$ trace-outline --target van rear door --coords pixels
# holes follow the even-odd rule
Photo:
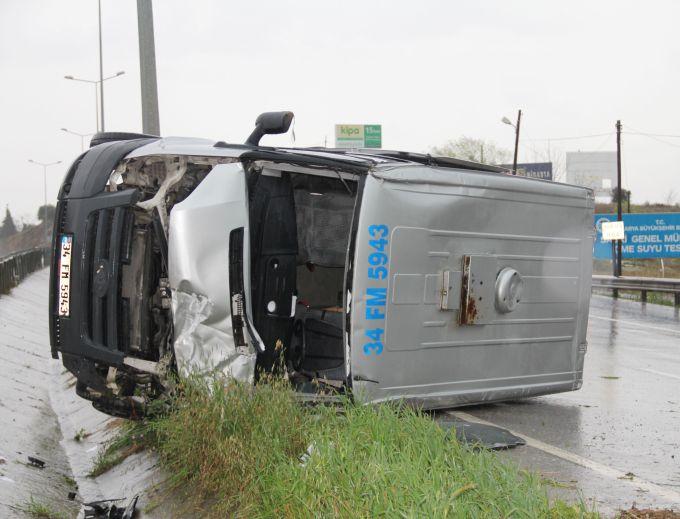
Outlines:
[[[430,408],[515,398],[578,389],[581,383],[590,288],[593,202],[591,191],[581,188],[492,173],[411,166],[376,169],[366,181],[357,231],[351,319],[351,364],[354,392],[365,400],[405,399]]]

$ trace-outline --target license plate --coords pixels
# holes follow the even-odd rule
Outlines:
[[[59,316],[68,317],[70,310],[70,289],[71,267],[72,243],[73,238],[69,235],[62,235],[60,241],[59,275],[58,286],[58,299],[57,312]]]

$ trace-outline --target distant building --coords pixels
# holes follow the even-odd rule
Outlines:
[[[615,151],[599,151],[595,152],[566,152],[566,182],[572,184],[588,187],[594,190],[596,203],[608,203],[612,201],[612,189],[616,187],[617,177],[617,157]]]

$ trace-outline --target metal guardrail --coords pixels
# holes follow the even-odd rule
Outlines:
[[[48,265],[50,252],[49,248],[37,248],[26,251],[16,253],[0,259],[0,294],[7,294],[10,290],[18,285],[27,275]]]
[[[592,275],[592,288],[599,288],[612,289],[616,298],[619,290],[624,290],[639,291],[641,294],[641,302],[647,302],[647,292],[657,292],[670,293],[674,294],[674,306],[680,306],[680,279],[674,278],[623,277],[617,277],[606,275]]]

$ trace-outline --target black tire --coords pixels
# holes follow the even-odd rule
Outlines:
[[[123,141],[146,138],[160,138],[157,136],[144,134],[125,132],[99,132],[93,136],[90,142],[90,148],[104,143],[118,141]]]

